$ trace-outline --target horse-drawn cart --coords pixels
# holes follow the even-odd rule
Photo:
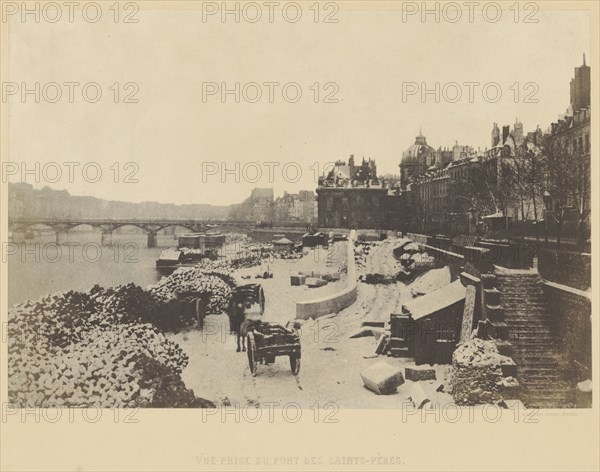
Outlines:
[[[295,375],[299,374],[301,354],[300,339],[297,333],[275,323],[260,322],[252,327],[247,336],[247,351],[250,369],[253,374],[256,374],[258,364],[272,364],[277,356],[289,356],[291,372]]]

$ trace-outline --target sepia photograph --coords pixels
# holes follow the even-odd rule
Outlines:
[[[598,381],[597,255],[598,162],[597,158],[599,5],[592,1],[557,2],[301,1],[292,2],[134,1],[0,1],[1,132],[1,425],[2,471],[423,470],[599,470]]]

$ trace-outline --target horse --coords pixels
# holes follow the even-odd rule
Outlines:
[[[227,312],[229,318],[230,330],[231,333],[236,335],[237,343],[237,348],[236,352],[246,351],[245,342],[245,334],[242,333],[242,326],[245,320],[245,311],[246,305],[245,300],[241,299],[234,294],[230,300]],[[240,349],[240,337],[241,339],[242,349]]]
[[[264,311],[264,296],[261,285],[255,284],[247,284],[249,285],[239,287],[234,292],[229,302],[227,313],[229,318],[230,332],[236,335],[237,345],[236,352],[246,351],[245,340],[248,333],[256,323],[256,319],[247,319],[247,315],[246,310],[252,307],[253,301],[258,303],[260,310],[259,317]]]

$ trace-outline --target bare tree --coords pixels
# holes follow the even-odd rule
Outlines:
[[[566,213],[570,211],[575,212],[577,216],[577,241],[579,246],[583,245],[587,236],[587,223],[590,214],[589,199],[591,186],[590,175],[590,155],[575,141],[570,141],[560,136],[551,136],[546,139],[543,151],[543,157],[546,170],[547,189],[553,200],[552,216],[558,225],[557,244],[560,245],[562,231]]]
[[[532,142],[525,140],[522,144],[516,147],[513,158],[509,161],[511,166],[511,179],[509,183],[512,185],[514,193],[518,198],[519,205],[521,213],[521,220],[525,223],[530,217],[532,211],[534,221],[538,221],[538,209],[537,205],[542,193],[544,178],[543,168],[540,148]],[[539,239],[539,232],[537,235]]]

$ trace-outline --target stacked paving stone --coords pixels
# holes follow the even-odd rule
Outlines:
[[[13,306],[9,311],[8,336],[8,382],[9,400],[24,407],[57,407],[62,406],[85,407],[123,407],[152,406],[157,390],[169,390],[184,404],[193,405],[196,400],[192,392],[185,389],[179,375],[188,362],[188,357],[177,344],[170,341],[151,324],[124,322],[124,315],[113,310],[124,306],[125,302],[119,304],[113,292],[110,296],[96,288],[89,292],[70,292],[53,294],[36,301],[29,301]],[[160,381],[169,376],[168,386]],[[157,371],[161,371],[161,378],[157,378]]]
[[[164,303],[177,299],[178,294],[192,292],[204,292],[210,295],[207,312],[218,314],[225,311],[232,293],[232,288],[235,284],[231,275],[227,272],[218,272],[216,268],[208,272],[204,269],[195,267],[183,267],[178,269],[167,277],[163,277],[156,285],[149,287],[149,291],[158,300]]]

